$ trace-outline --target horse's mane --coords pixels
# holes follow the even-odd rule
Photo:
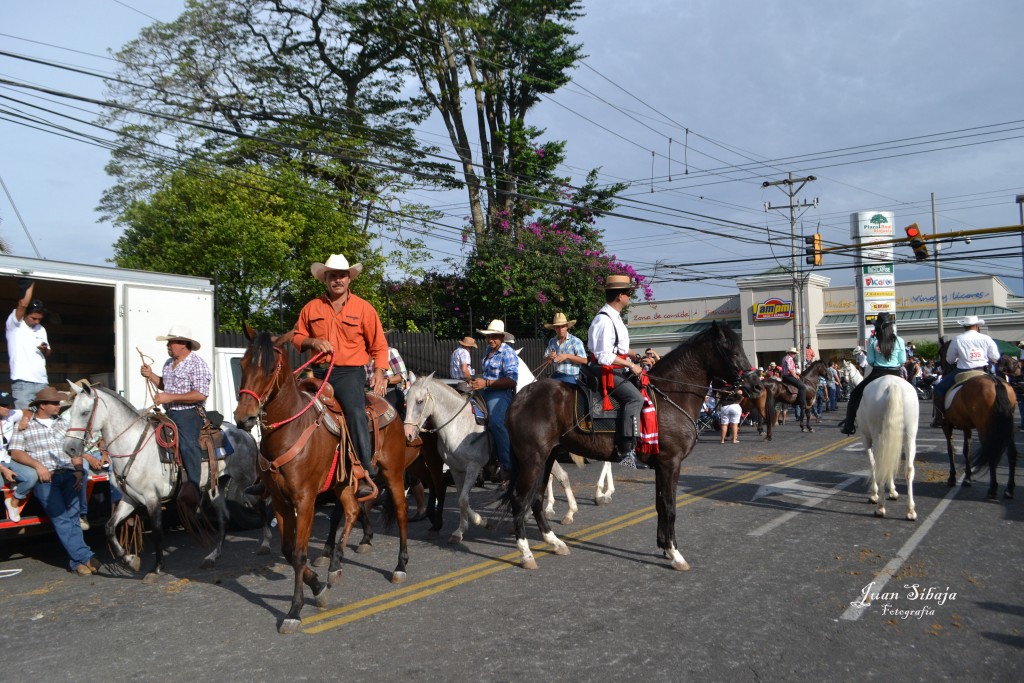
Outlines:
[[[120,405],[125,409],[136,415],[138,415],[140,411],[126,398],[114,390],[113,389],[101,386],[93,386],[90,390],[96,391],[115,400]]]
[[[274,351],[275,341],[269,332],[258,332],[252,339],[249,346],[252,359],[259,359],[261,370],[268,375],[274,372],[277,361],[276,355]]]
[[[714,344],[717,340],[719,334],[725,339],[727,351],[735,351],[741,343],[738,335],[729,326],[712,323],[712,326],[682,342],[660,359],[651,369],[650,374],[656,377],[663,374],[658,370],[669,371],[681,360],[688,357],[696,349]]]

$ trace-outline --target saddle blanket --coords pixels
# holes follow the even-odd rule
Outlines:
[[[958,373],[952,388],[946,392],[944,403],[944,409],[947,410],[951,407],[952,401],[963,385],[963,383],[975,377],[988,374],[981,370],[969,370]]]
[[[216,440],[220,444],[215,449],[215,459],[222,460],[234,452],[226,431],[221,428],[220,437]],[[175,459],[175,455],[173,451],[160,446],[159,449],[160,461],[165,464],[178,464]],[[203,460],[206,461],[206,454],[204,450],[203,455]]]

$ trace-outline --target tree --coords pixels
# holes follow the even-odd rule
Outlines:
[[[305,180],[289,166],[269,173],[260,167],[228,169],[197,162],[173,174],[147,200],[135,202],[116,218],[124,232],[115,244],[114,263],[122,267],[216,278],[220,329],[239,330],[245,320],[264,329],[289,328],[305,301],[322,293],[324,287],[311,277],[309,265],[339,251],[364,264],[365,270],[354,288],[364,297],[379,301],[380,255],[368,249],[369,237],[351,217],[336,210],[336,205],[322,185]]]
[[[514,232],[523,226],[526,213],[515,206],[530,184],[529,156],[540,131],[528,127],[525,116],[544,94],[553,92],[569,81],[569,71],[582,56],[581,46],[570,41],[575,32],[571,23],[582,14],[577,0],[404,0],[405,18],[395,24],[395,41],[405,46],[405,54],[418,77],[427,100],[442,116],[462,173],[470,203],[470,226],[477,240],[494,233],[501,220],[511,220]],[[469,92],[473,100],[466,108],[462,93]]]

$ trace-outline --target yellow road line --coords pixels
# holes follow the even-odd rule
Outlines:
[[[324,632],[384,611],[440,593],[500,571],[519,566],[520,551],[516,550],[496,558],[479,563],[376,596],[351,603],[345,606],[322,612],[303,619],[303,632],[312,634]],[[680,508],[724,491],[759,479],[781,470],[821,456],[852,443],[855,439],[849,438],[761,469],[679,496],[676,507]],[[594,525],[561,539],[569,545],[577,545],[657,517],[656,506],[651,505]],[[533,549],[535,556],[543,556],[551,553],[549,544],[543,543]]]

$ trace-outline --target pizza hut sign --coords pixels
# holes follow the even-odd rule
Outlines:
[[[783,320],[792,319],[794,315],[794,311],[792,302],[783,300],[779,298],[770,298],[763,302],[754,304],[754,321]]]

